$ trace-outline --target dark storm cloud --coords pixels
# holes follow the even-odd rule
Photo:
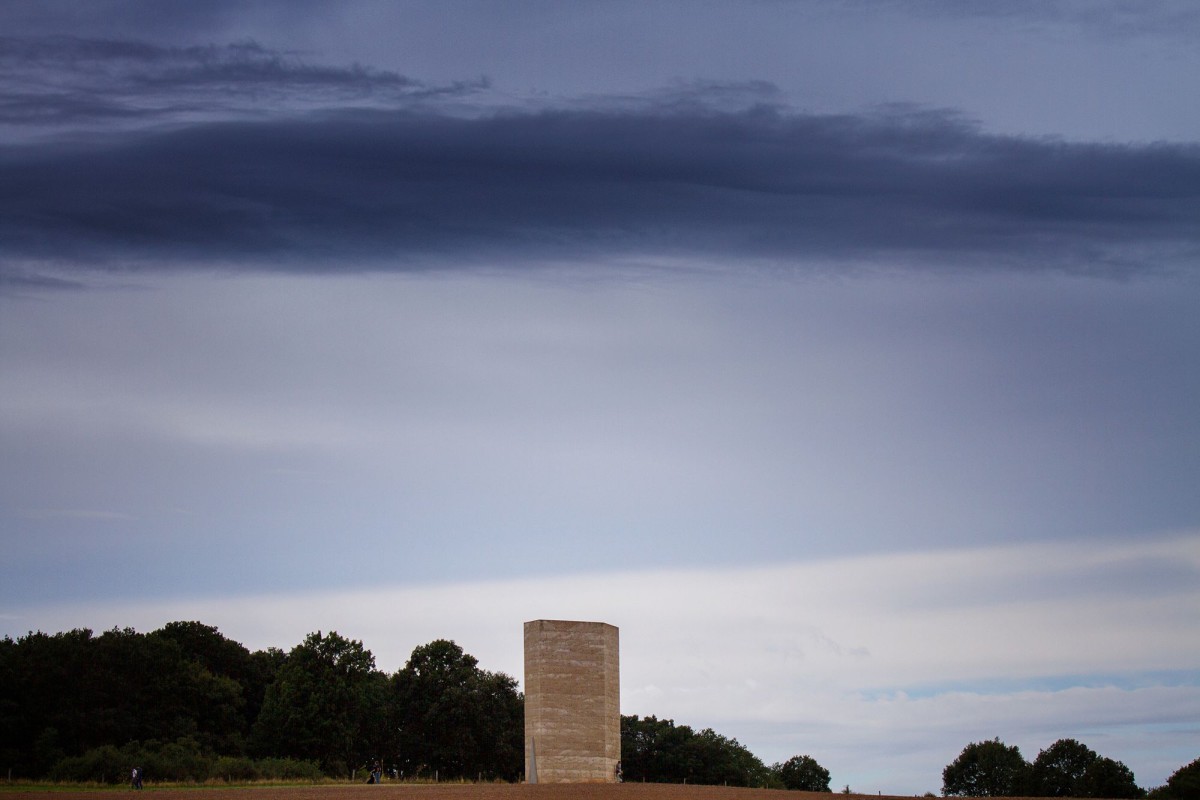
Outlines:
[[[135,41],[53,36],[0,39],[0,128],[12,134],[0,153],[0,264],[7,286],[37,284],[48,270],[81,265],[128,268],[243,264],[286,269],[403,268],[445,260],[554,259],[602,256],[747,257],[782,262],[816,259],[999,263],[1028,268],[1128,270],[1195,257],[1200,242],[1200,151],[1194,146],[1097,145],[988,135],[952,114],[897,107],[872,115],[804,115],[782,107],[769,84],[695,82],[634,98],[584,98],[537,110],[505,110],[461,103],[485,84],[427,85],[392,71],[319,65],[254,43],[176,47]]]
[[[719,257],[733,254],[771,259],[839,258],[986,259],[1026,267],[1133,269],[1140,259],[1194,256],[1200,243],[1200,152],[1196,147],[1097,145],[988,136],[949,115],[898,111],[884,116],[804,116],[765,108],[736,113],[638,110],[563,110],[460,118],[425,112],[333,111],[258,122],[223,122],[94,138],[81,144],[45,143],[5,147],[0,156],[0,251],[5,264],[46,262],[132,265],[242,261],[310,269],[336,269],[346,256],[402,264],[416,256],[493,257],[500,254],[555,258],[594,254],[648,254]]]

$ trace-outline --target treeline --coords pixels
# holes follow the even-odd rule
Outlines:
[[[378,764],[385,775],[414,779],[519,780],[523,775],[524,703],[513,677],[484,670],[453,641],[439,640],[415,648],[404,668],[389,676],[376,668],[372,652],[334,632],[312,634],[287,653],[275,648],[253,652],[201,622],[174,622],[148,634],[118,628],[96,635],[87,629],[0,639],[0,768],[16,778],[111,782],[126,781],[135,765],[152,781],[250,780],[364,776]],[[807,755],[768,767],[735,739],[652,717],[624,716],[621,720],[624,779],[635,781],[770,787],[829,791],[829,773]]]
[[[1032,797],[1133,798],[1149,797],[1155,800],[1200,800],[1200,758],[1182,767],[1170,776],[1166,784],[1147,792],[1137,786],[1133,772],[1124,763],[1100,755],[1076,739],[1060,739],[1041,751],[1032,763],[1027,761],[1016,746],[1008,746],[998,739],[968,744],[960,754],[943,772],[943,794],[949,796],[988,797]]]
[[[769,767],[735,739],[726,738],[710,729],[696,731],[686,725],[676,725],[673,720],[660,720],[655,717],[621,716],[621,743],[623,778],[628,781],[790,789],[819,792],[830,792],[830,773],[809,756],[797,756]]]
[[[0,772],[16,778],[112,782],[128,780],[132,766],[140,766],[151,781],[302,779],[361,776],[377,764],[385,774],[411,779],[519,780],[523,775],[524,702],[513,677],[479,668],[477,660],[452,641],[437,640],[415,648],[404,667],[390,675],[376,669],[373,655],[358,641],[316,631],[286,653],[276,648],[253,652],[200,622],[174,622],[148,634],[118,628],[98,635],[87,629],[0,639]],[[1070,738],[1057,741],[1028,763],[1017,749],[995,740],[970,744],[943,772],[944,795],[1138,798],[1189,800],[1200,798],[1200,758],[1181,768],[1164,785],[1146,793],[1136,785],[1132,770]],[[830,792],[830,773],[808,755],[767,766],[735,739],[650,716],[621,717],[622,768],[625,781],[779,788]]]
[[[523,700],[512,677],[478,668],[477,660],[451,641],[440,640],[415,648],[406,666],[390,676],[375,668],[374,656],[359,643],[334,633],[313,633],[288,653],[274,648],[253,652],[200,622],[175,622],[146,635],[120,628],[96,635],[87,629],[0,639],[0,764],[12,777],[107,781],[126,780],[133,765],[142,766],[150,780],[201,780],[216,778],[347,776],[371,764],[413,777],[515,780],[523,770]]]

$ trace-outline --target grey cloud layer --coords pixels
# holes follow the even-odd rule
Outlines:
[[[608,99],[535,110],[450,107],[429,97],[470,92],[473,86],[430,87],[395,73],[313,66],[256,45],[168,48],[144,43],[56,38],[0,41],[9,79],[1,83],[0,126],[38,131],[0,149],[0,272],[8,281],[49,280],[73,265],[132,267],[248,263],[260,268],[332,270],[352,258],[355,267],[410,269],[450,261],[637,256],[718,259],[732,255],[783,262],[828,259],[1004,264],[1021,268],[1126,271],[1193,263],[1200,247],[1200,149],[1193,145],[1121,146],[987,135],[952,114],[899,108],[873,115],[805,115],[762,102],[731,112],[728,87],[698,85],[624,104]],[[770,98],[759,86],[747,99]]]
[[[426,98],[470,93],[483,87],[483,82],[432,86],[391,71],[369,69],[360,65],[338,67],[309,63],[295,54],[268,49],[252,41],[235,44],[175,47],[136,41],[52,36],[27,38],[0,37],[0,130],[19,138],[103,124],[144,125],[238,115],[261,117],[265,110],[314,108],[333,103],[386,104],[392,107]]]

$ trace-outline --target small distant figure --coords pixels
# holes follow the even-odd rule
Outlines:
[[[618,761],[615,768],[615,776],[616,782],[620,783],[623,782],[623,778],[622,765],[620,761]]]
[[[382,775],[382,767],[380,762],[376,761],[371,771],[368,783],[373,784],[377,784],[381,783]]]
[[[143,789],[142,770],[136,766],[132,768],[131,777],[131,788],[135,790],[139,790]]]

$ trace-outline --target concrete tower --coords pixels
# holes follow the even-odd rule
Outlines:
[[[620,720],[618,628],[605,623],[550,620],[537,620],[524,623],[525,750],[526,780],[530,782],[614,782],[620,757]]]

